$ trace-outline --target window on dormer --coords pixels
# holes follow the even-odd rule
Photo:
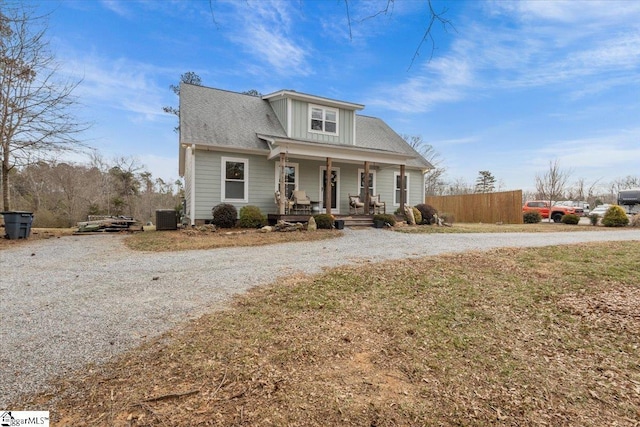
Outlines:
[[[309,131],[317,133],[325,133],[334,135],[338,135],[338,110],[319,106],[310,106],[310,114]]]

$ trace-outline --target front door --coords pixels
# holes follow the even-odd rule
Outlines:
[[[340,193],[340,181],[339,176],[340,178],[339,168],[331,168],[331,186],[330,190],[331,194],[331,207],[332,213],[339,213],[339,203],[338,196]],[[321,211],[326,212],[324,205],[326,192],[325,186],[327,173],[326,167],[321,167],[320,180],[320,199],[323,207]]]

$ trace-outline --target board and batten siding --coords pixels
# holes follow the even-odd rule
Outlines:
[[[197,196],[195,206],[195,220],[210,220],[212,216],[212,208],[221,203],[222,167],[222,157],[228,157],[248,160],[248,203],[232,203],[239,211],[244,206],[250,205],[257,206],[265,214],[275,210],[274,191],[275,185],[274,162],[267,160],[266,156],[238,153],[210,151],[197,151],[195,158],[195,192]]]
[[[282,126],[286,130],[288,125],[287,108],[287,99],[278,99],[280,100],[270,101],[271,106],[279,120]]]
[[[296,100],[292,100],[291,104],[292,112],[291,117],[292,121],[291,126],[291,135],[288,137],[335,144],[344,144],[353,145],[353,135],[355,123],[355,115],[353,111],[338,109],[339,113],[338,124],[338,136],[335,136],[313,132],[309,132],[309,103]]]

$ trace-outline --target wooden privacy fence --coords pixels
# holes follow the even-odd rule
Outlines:
[[[523,224],[522,203],[522,190],[515,191],[488,193],[483,193],[449,196],[426,196],[425,203],[430,205],[437,209],[438,213],[444,213],[453,214],[455,222],[470,223],[492,223]]]

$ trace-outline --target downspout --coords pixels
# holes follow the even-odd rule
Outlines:
[[[404,212],[405,204],[407,203],[405,190],[406,186],[405,165],[400,165],[400,211],[402,215]]]
[[[331,215],[331,209],[332,194],[331,184],[332,160],[329,156],[326,159],[326,170],[324,188],[325,186],[325,198],[324,202],[325,206],[325,213]]]
[[[285,204],[289,201],[285,200],[286,196],[285,191],[285,177],[286,157],[286,153],[280,153],[280,164],[279,162],[280,169],[279,188],[278,190],[280,195],[279,202],[278,211],[280,215],[284,215],[286,213]]]
[[[369,189],[371,185],[369,178],[370,170],[370,164],[367,160],[364,163],[364,178],[363,182],[364,198],[365,209],[362,210],[365,212],[370,213],[370,204],[371,196],[369,193]]]
[[[195,170],[196,166],[195,157],[195,144],[191,144],[191,160],[192,164],[191,171],[191,188],[190,211],[190,215],[191,227],[195,226],[195,204],[196,188],[195,179],[196,175]]]

